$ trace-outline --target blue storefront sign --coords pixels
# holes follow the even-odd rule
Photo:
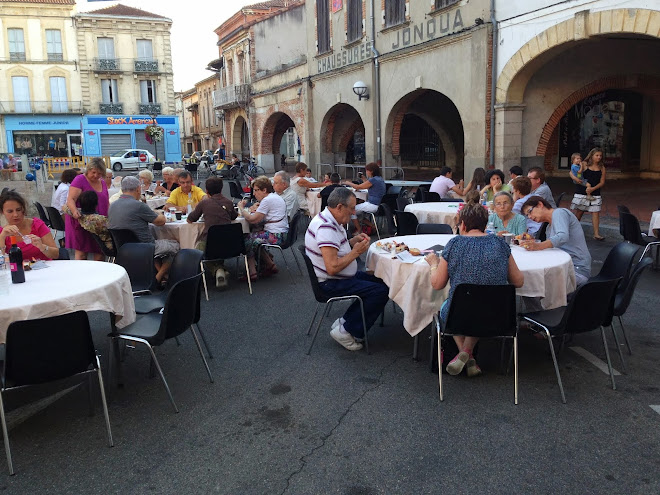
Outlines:
[[[154,145],[147,142],[143,132],[146,127],[155,123],[151,117],[142,115],[88,115],[83,117],[83,143],[85,156],[98,156],[109,155],[124,148],[133,148],[146,149],[153,153],[156,151]],[[179,162],[181,155],[178,116],[158,116],[155,121],[164,131],[163,141],[157,144],[157,156],[160,161],[171,162]]]
[[[7,152],[25,154],[32,156],[44,155],[59,156],[70,156],[70,152],[78,144],[82,125],[82,116],[54,115],[42,114],[44,115],[5,115],[4,119],[7,147]]]

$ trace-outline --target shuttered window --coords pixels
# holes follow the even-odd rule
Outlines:
[[[47,50],[48,61],[63,61],[63,54],[61,34],[61,30],[49,29],[46,30]]]
[[[9,47],[10,57],[10,61],[25,61],[26,59],[24,37],[23,29],[17,28],[11,28],[7,30],[8,32]]]
[[[363,33],[363,17],[362,0],[348,0],[347,5],[348,14],[347,29],[347,38],[348,42],[352,42],[361,38]]]
[[[385,0],[385,27],[389,27],[403,23],[405,20],[405,0]]]
[[[457,3],[460,1],[458,0],[435,0],[435,9],[441,9]]]
[[[316,0],[317,24],[317,46],[319,54],[327,52],[330,50],[330,28],[329,5],[329,0]]]

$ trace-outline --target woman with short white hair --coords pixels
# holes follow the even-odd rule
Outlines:
[[[156,185],[153,181],[153,174],[150,170],[146,169],[139,172],[138,176],[141,183],[141,191],[143,195],[146,192],[154,192]]]
[[[171,167],[163,167],[162,172],[163,179],[162,184],[159,180],[156,187],[154,190],[154,194],[162,194],[169,197],[171,192],[178,187],[177,179],[178,175],[174,172],[176,171]]]

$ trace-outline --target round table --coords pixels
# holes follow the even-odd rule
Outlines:
[[[311,189],[306,192],[306,198],[308,206],[308,210],[312,218],[317,215],[321,211],[321,207],[322,199],[318,196],[323,187],[320,187]],[[352,188],[348,188],[355,194],[357,199],[362,199],[360,200],[366,201],[368,195],[367,191],[356,190]]]
[[[404,313],[403,325],[411,336],[418,334],[430,323],[449,293],[449,283],[443,290],[437,291],[432,288],[430,282],[430,268],[421,255],[417,262],[411,264],[402,262],[391,253],[385,252],[373,243],[368,250],[366,262],[367,269],[373,271],[375,276],[382,279],[390,289],[388,297],[400,306]],[[517,246],[510,246],[513,257],[524,276],[524,286],[516,290],[517,296],[532,297],[540,297],[543,309],[550,309],[566,305],[568,295],[576,288],[574,267],[570,256],[560,249],[551,249],[531,252]],[[392,241],[403,242],[408,246],[423,250],[436,245],[446,245],[455,235],[429,235],[404,236],[382,239],[381,243]]]
[[[46,262],[49,268],[25,271],[26,282],[21,284],[10,284],[9,295],[0,298],[0,343],[5,343],[7,327],[15,321],[56,316],[81,310],[88,311],[106,311],[116,315],[116,327],[123,328],[136,320],[135,308],[130,281],[127,273],[121,265],[95,261],[55,260]]]
[[[168,199],[168,197],[166,196],[157,196],[146,200],[146,204],[153,210],[154,210],[160,207],[164,206]]]
[[[660,210],[659,210],[652,212],[652,216],[649,224],[649,228],[648,235],[650,236],[657,237],[654,231],[655,228],[656,230],[660,229]]]
[[[176,240],[179,244],[181,249],[194,249],[199,235],[203,230],[204,226],[204,221],[189,223],[183,219],[169,222],[162,226],[155,226],[150,223],[150,228],[152,233],[156,239],[169,239]],[[239,217],[231,223],[239,223],[242,227],[243,233],[250,233],[249,225],[244,218]]]
[[[454,230],[456,226],[455,218],[459,208],[460,202],[432,202],[428,203],[415,203],[406,206],[404,211],[412,213],[417,217],[419,223],[446,224],[450,225]]]

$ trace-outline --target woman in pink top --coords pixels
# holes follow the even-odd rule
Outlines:
[[[33,258],[45,260],[55,259],[59,258],[59,252],[49,228],[38,218],[30,218],[25,216],[27,205],[25,199],[15,191],[11,190],[0,195],[0,209],[8,223],[4,228],[0,228],[0,246],[5,245],[5,253],[11,246],[10,236],[16,237],[17,245],[22,251],[24,260],[29,260]]]

